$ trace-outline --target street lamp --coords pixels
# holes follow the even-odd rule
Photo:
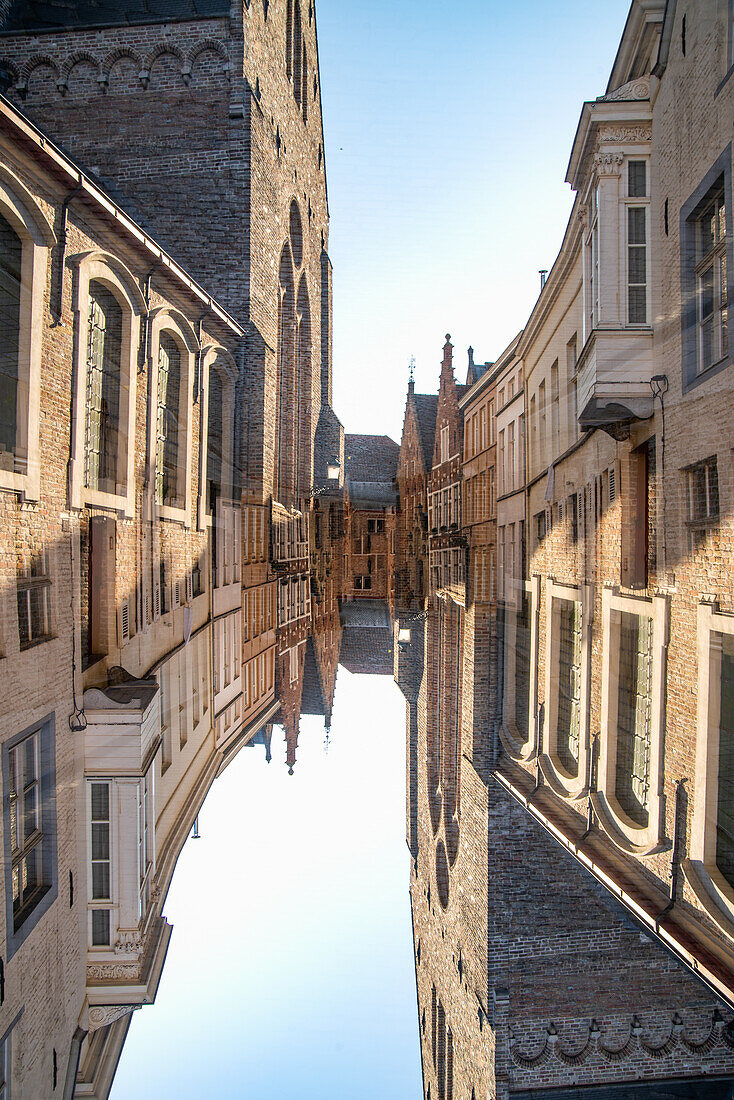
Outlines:
[[[338,457],[334,457],[327,465],[327,476],[329,480],[338,480],[340,475],[340,463]]]

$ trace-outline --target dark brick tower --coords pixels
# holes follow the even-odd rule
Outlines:
[[[11,2],[0,6],[4,35],[0,55],[14,80],[9,93],[38,125],[88,169],[248,330],[239,361],[241,400],[245,405],[242,451],[246,491],[257,496],[272,491],[288,504],[308,495],[313,476],[313,440],[322,399],[328,402],[331,386],[328,218],[314,3],[295,0],[173,0],[163,6],[152,0]]]

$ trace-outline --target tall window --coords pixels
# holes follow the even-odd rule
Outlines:
[[[440,463],[446,462],[449,457],[449,429],[448,425],[442,425],[440,432]]]
[[[112,903],[111,890],[111,843],[110,784],[106,782],[90,782],[90,825],[91,897],[92,901],[91,918],[92,946],[106,946],[110,944],[110,907]]]
[[[734,886],[734,634],[720,634],[722,646],[720,684],[718,786],[716,844],[716,864],[730,885]]]
[[[627,205],[627,271],[628,293],[628,320],[630,324],[643,324],[647,322],[647,205]],[[645,161],[629,161],[628,166],[628,195],[630,199],[647,197],[647,165]]]
[[[18,573],[17,582],[17,599],[20,649],[26,649],[43,641],[51,636],[51,617],[50,600],[51,582],[49,568],[48,554],[44,551],[38,554],[34,554],[24,570]]]
[[[90,305],[88,325],[87,389],[85,455],[85,482],[88,488],[115,493],[118,479],[119,425],[120,407],[122,331],[122,309],[113,294],[100,281],[91,281],[89,288]]]
[[[15,470],[18,417],[19,346],[21,266],[22,242],[10,224],[0,215],[0,468],[10,471]]]
[[[556,742],[559,761],[569,774],[575,777],[578,773],[580,748],[580,691],[581,669],[581,602],[563,599],[559,601],[560,608],[559,621],[558,698]]]
[[[653,623],[650,617],[621,612],[618,695],[617,732],[616,797],[621,807],[637,826],[644,827],[648,826],[651,760],[652,639]]]
[[[506,476],[504,480],[504,492],[514,489],[515,453],[515,421],[509,423],[507,430],[507,463]]]
[[[8,790],[12,871],[12,893],[14,926],[16,931],[43,894],[46,883],[44,873],[42,812],[40,740],[40,731],[35,731],[9,750],[9,777]]]
[[[216,513],[216,502],[222,494],[223,455],[224,441],[224,396],[222,378],[217,369],[211,369],[209,377],[207,447],[207,508],[214,517]]]
[[[589,228],[587,240],[587,264],[588,286],[587,312],[589,321],[589,330],[593,330],[599,324],[599,232],[598,189],[594,188],[591,194],[589,206]]]
[[[697,220],[696,233],[697,326],[698,334],[698,371],[703,371],[728,354],[728,293],[726,248],[727,226],[723,184],[707,204]]]
[[[718,525],[719,517],[719,494],[717,460],[715,455],[690,467],[685,471],[686,483],[686,502],[689,549],[692,553],[704,544],[707,533]]]
[[[174,339],[166,333],[161,333],[159,349],[157,407],[156,468],[156,499],[159,504],[174,506],[182,506],[179,431],[181,411],[181,353]]]

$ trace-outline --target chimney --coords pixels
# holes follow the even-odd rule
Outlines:
[[[546,282],[548,271],[547,269],[539,269],[540,280],[540,284],[541,292],[544,287]]]

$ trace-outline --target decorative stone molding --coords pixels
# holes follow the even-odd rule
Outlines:
[[[645,144],[651,142],[652,138],[651,124],[647,124],[600,127],[599,140],[600,145],[609,144],[619,144],[624,145],[633,144]]]
[[[115,944],[113,949],[116,954],[139,954],[144,950],[145,943],[138,930],[132,931],[121,931]]]
[[[88,1030],[90,1033],[102,1027],[106,1026],[139,1009],[141,1005],[103,1005],[90,1007],[88,1015]]]
[[[609,94],[598,98],[596,102],[631,101],[638,101],[650,99],[650,80],[646,77],[642,77],[628,82]]]
[[[661,1043],[655,1044],[647,1042],[642,1036],[642,1026],[636,1015],[631,1020],[629,1037],[621,1047],[607,1047],[601,1040],[601,1032],[596,1020],[591,1021],[586,1042],[577,1050],[569,1049],[560,1042],[555,1025],[551,1022],[546,1030],[542,1047],[534,1054],[524,1053],[519,1047],[514,1035],[510,1033],[510,1051],[513,1063],[523,1069],[534,1069],[546,1063],[553,1057],[569,1066],[579,1066],[596,1057],[611,1063],[624,1062],[637,1052],[659,1061],[673,1056],[679,1048],[689,1055],[705,1058],[720,1046],[727,1052],[734,1049],[734,1037],[731,1032],[731,1023],[727,1025],[718,1009],[714,1009],[709,1033],[703,1040],[693,1041],[685,1036],[683,1021],[677,1013],[672,1017],[670,1036]]]
[[[134,964],[100,963],[87,965],[87,980],[93,982],[116,982],[123,983],[139,981],[140,970],[139,966]]]
[[[595,171],[598,176],[620,176],[624,159],[621,153],[599,151],[594,156],[594,167]]]

